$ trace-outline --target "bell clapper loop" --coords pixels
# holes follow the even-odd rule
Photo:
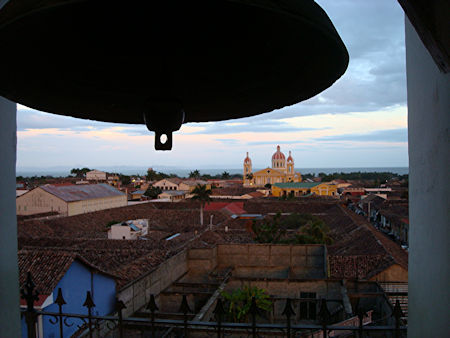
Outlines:
[[[175,100],[158,100],[154,101],[150,101],[146,112],[144,112],[144,121],[148,129],[155,132],[155,150],[171,150],[173,141],[173,132],[179,130],[183,122],[184,122],[185,114],[183,109],[181,103]]]

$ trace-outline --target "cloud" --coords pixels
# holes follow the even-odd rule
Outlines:
[[[259,141],[247,142],[248,145],[278,145],[289,144],[287,145],[296,144],[300,144],[309,143],[306,141],[298,141],[300,140],[294,141],[285,141],[277,140],[279,141],[271,140],[269,141]]]
[[[241,143],[239,140],[235,139],[215,139],[215,141],[217,141],[226,145],[237,145]]]
[[[20,105],[17,114],[17,129],[20,130],[43,129],[50,129],[57,128],[59,129],[79,131],[89,130],[93,128],[109,128],[113,126],[117,126],[116,124],[80,119],[47,113],[42,112],[21,106]]]
[[[326,136],[315,139],[318,141],[344,141],[367,142],[408,142],[407,128],[402,128],[400,129],[380,130],[372,132],[360,134],[346,134],[342,135]]]
[[[213,122],[214,123],[203,123],[195,124],[204,127],[200,130],[195,130],[191,132],[185,132],[185,134],[229,134],[246,133],[250,132],[255,133],[280,132],[280,133],[291,132],[295,132],[317,130],[317,128],[303,128],[294,126],[284,121],[274,120],[261,120],[250,117],[251,118],[242,119],[243,122],[233,122],[237,120]],[[188,126],[192,126],[193,124],[188,124]]]

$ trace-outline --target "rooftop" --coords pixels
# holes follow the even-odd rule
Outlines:
[[[320,182],[287,182],[283,183],[274,183],[273,185],[280,188],[311,188],[317,186],[321,184]]]
[[[73,251],[57,250],[58,251],[47,249],[42,250],[38,249],[30,249],[28,250],[21,250],[18,252],[19,282],[21,286],[26,282],[27,274],[29,271],[32,275],[37,289],[41,295],[49,295],[55,288],[58,283],[65,274],[75,260],[81,261],[85,265],[99,272],[106,273],[96,266]]]
[[[81,201],[84,200],[101,198],[119,196],[124,196],[124,193],[109,185],[102,183],[104,184],[81,185],[44,185],[39,187],[49,193],[67,202]]]

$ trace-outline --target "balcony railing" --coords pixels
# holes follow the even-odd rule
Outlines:
[[[364,318],[369,314],[361,309],[356,309],[356,315],[350,324],[356,322],[356,325],[330,325],[332,316],[328,308],[326,299],[319,299],[318,324],[292,324],[292,318],[296,316],[290,299],[287,299],[282,314],[285,318],[284,323],[257,323],[259,312],[254,296],[251,302],[248,323],[233,323],[224,321],[226,313],[222,300],[218,298],[213,312],[215,321],[198,321],[192,320],[193,314],[188,304],[186,295],[182,296],[180,307],[178,314],[181,319],[166,319],[158,318],[158,307],[152,294],[146,308],[149,318],[123,317],[123,311],[126,307],[122,301],[116,299],[115,310],[115,316],[104,316],[92,315],[95,304],[88,290],[83,306],[87,309],[85,314],[64,313],[63,308],[66,304],[60,287],[54,303],[58,305],[58,312],[51,312],[36,310],[33,306],[39,295],[29,273],[27,281],[21,292],[21,298],[26,301],[27,308],[20,310],[25,319],[28,338],[39,338],[38,318],[42,316],[59,329],[59,337],[67,337],[77,330],[77,337],[145,337],[167,337],[212,336],[220,337],[244,334],[251,337],[263,337],[267,336],[286,337],[301,337],[320,338],[333,337],[339,334],[356,337],[406,337],[407,327],[402,325],[402,312],[398,300],[392,312],[386,319],[393,318],[394,325],[385,325],[381,326],[365,325]],[[310,298],[304,300],[310,302]]]

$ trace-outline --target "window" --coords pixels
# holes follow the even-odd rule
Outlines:
[[[315,320],[316,320],[316,301],[312,300],[310,301],[300,301],[300,319]],[[306,292],[301,292],[300,294],[300,298],[311,299],[315,299],[316,297],[316,293]]]

